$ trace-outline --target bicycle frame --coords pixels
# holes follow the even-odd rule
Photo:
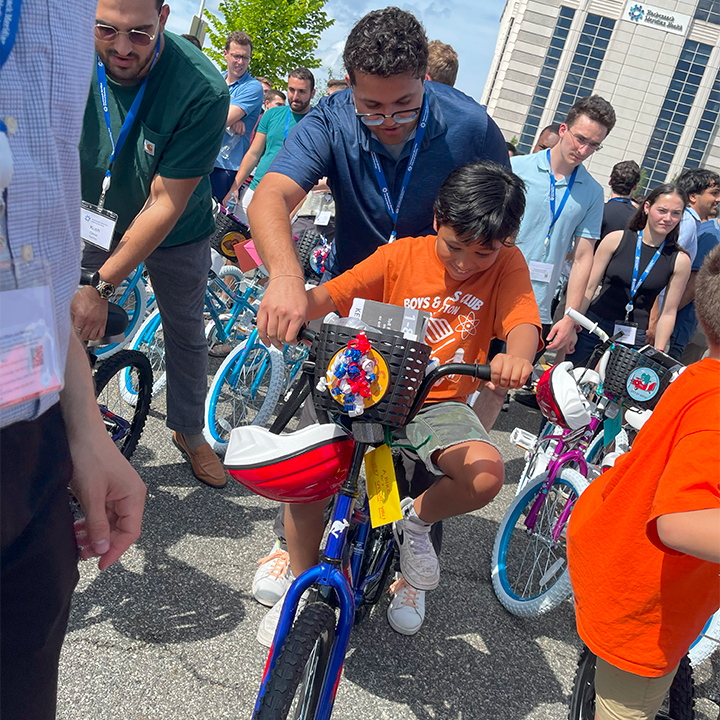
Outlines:
[[[226,305],[208,283],[205,293],[205,306],[213,321],[219,340],[224,343],[228,340],[230,330],[242,313],[248,310],[256,317],[257,311],[252,305],[251,300],[257,294],[257,290],[251,283],[241,296],[230,289],[214,272],[210,271],[210,280],[220,286],[220,291],[228,295],[234,304],[226,323],[223,323],[218,307],[222,308]]]

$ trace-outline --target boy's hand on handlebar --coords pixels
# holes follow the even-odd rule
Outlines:
[[[267,345],[273,344],[281,350],[284,343],[296,343],[298,332],[307,319],[308,302],[304,279],[300,276],[278,275],[276,278],[271,277],[265,290],[257,316],[257,327],[260,340]]]
[[[487,384],[487,387],[493,390],[499,387],[507,389],[521,388],[529,376],[533,369],[532,363],[528,359],[505,354],[497,354],[490,363],[492,374],[492,381]]]

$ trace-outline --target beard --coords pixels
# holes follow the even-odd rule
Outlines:
[[[96,51],[105,66],[106,73],[108,77],[119,84],[132,85],[147,74],[155,52],[155,47],[153,44],[151,49],[146,58],[142,58],[138,53],[133,52],[125,56],[120,56],[117,51],[110,49],[105,52]],[[126,66],[120,66],[113,62],[115,57],[121,57],[132,60],[132,64]]]

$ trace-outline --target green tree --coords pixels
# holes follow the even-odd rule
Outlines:
[[[222,54],[227,36],[233,31],[243,31],[249,34],[253,41],[253,57],[250,67],[253,76],[265,76],[277,87],[286,88],[288,73],[298,66],[317,68],[321,63],[313,54],[323,31],[334,23],[323,10],[326,0],[223,0],[219,5],[220,18],[205,10],[209,25],[208,32],[212,47],[205,49],[206,53],[224,69],[225,64]]]

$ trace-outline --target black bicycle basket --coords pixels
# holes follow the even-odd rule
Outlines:
[[[365,409],[359,420],[377,422],[392,428],[402,427],[423,379],[430,359],[431,348],[423,343],[406,339],[401,333],[387,330],[364,330],[373,349],[381,355],[388,367],[389,381],[386,393],[378,403]],[[325,378],[327,369],[334,355],[345,348],[350,340],[354,340],[360,331],[346,326],[324,323],[318,335],[315,374],[315,384]],[[331,413],[348,415],[343,406],[334,399],[328,390],[321,391],[314,387],[314,405]]]
[[[616,402],[640,409],[653,409],[671,382],[674,371],[682,366],[674,359],[649,345],[639,351],[617,342],[612,349],[607,365],[603,385],[603,392]]]
[[[216,217],[216,229],[210,241],[211,247],[223,256],[232,260],[237,260],[233,245],[243,240],[234,233],[238,233],[245,239],[250,238],[250,232],[247,226],[245,225],[233,215],[228,213],[225,209],[221,207]]]

